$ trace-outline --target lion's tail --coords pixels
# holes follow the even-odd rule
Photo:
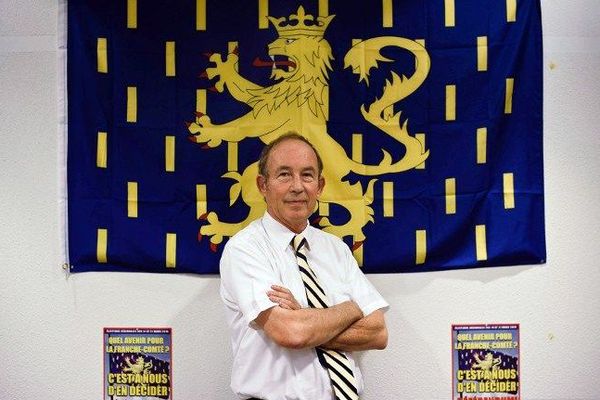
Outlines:
[[[385,149],[382,149],[383,155],[382,161],[376,165],[366,165],[355,161],[351,159],[346,160],[351,170],[358,174],[365,176],[376,176],[388,173],[397,173],[409,170],[425,162],[429,155],[429,150],[423,152],[423,147],[421,143],[418,139],[409,136],[404,143],[406,150],[405,156],[394,163],[391,156]]]
[[[393,61],[382,56],[380,52],[382,48],[390,46],[402,48],[412,52],[415,57],[416,65],[414,74],[410,77],[400,76],[392,71],[390,80],[386,80],[382,96],[376,99],[369,105],[361,105],[361,112],[366,121],[384,132],[405,146],[406,152],[403,158],[394,163],[388,151],[383,150],[383,158],[379,165],[364,165],[353,162],[352,168],[355,172],[366,175],[377,175],[385,173],[393,173],[405,171],[413,168],[425,161],[430,152],[424,150],[420,141],[408,133],[407,122],[401,123],[400,118],[401,112],[394,113],[393,105],[410,95],[423,83],[429,73],[430,65],[430,59],[428,53],[422,45],[415,41],[399,37],[378,37],[360,42],[349,50],[344,59],[346,67],[352,67],[354,73],[359,74],[359,82],[363,80],[368,84],[369,73],[372,68],[378,69],[378,61],[389,62]]]

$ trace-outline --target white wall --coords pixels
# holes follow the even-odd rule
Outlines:
[[[53,0],[0,0],[0,208],[0,399],[100,399],[102,394],[102,327],[107,326],[169,326],[173,327],[174,397],[179,400],[204,399],[232,399],[228,384],[231,359],[227,332],[218,295],[218,277],[112,273],[86,273],[64,277],[59,254],[58,172],[56,24],[58,7]],[[370,275],[371,279],[393,306],[387,317],[391,336],[387,351],[366,353],[360,358],[368,379],[365,400],[408,399],[449,399],[451,389],[450,324],[457,322],[519,322],[521,326],[521,369],[523,398],[529,400],[600,399],[600,347],[597,340],[600,329],[600,206],[600,186],[596,180],[600,174],[600,6],[598,0],[542,0],[545,43],[544,62],[546,216],[548,253],[548,265],[400,275]]]

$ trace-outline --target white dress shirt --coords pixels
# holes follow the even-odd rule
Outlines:
[[[253,321],[263,311],[276,305],[266,296],[272,285],[279,285],[288,288],[303,308],[308,307],[305,290],[292,247],[290,243],[295,234],[266,213],[263,217],[253,222],[230,239],[224,249],[220,264],[221,284],[220,293],[226,309],[226,318],[230,328],[233,357],[231,388],[242,399],[253,397],[269,400],[309,400],[334,399],[328,373],[319,362],[314,349],[289,349],[280,346],[270,339]],[[303,233],[308,243],[307,259],[333,305],[352,299],[366,316],[378,309],[387,309],[388,304],[361,272],[347,245],[337,237],[308,225]],[[363,391],[363,381],[361,373],[351,354],[346,353],[353,367],[359,392]]]

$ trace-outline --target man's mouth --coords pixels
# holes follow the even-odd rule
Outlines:
[[[304,200],[286,200],[285,202],[289,204],[297,205],[302,204],[304,204],[308,201]]]
[[[276,69],[276,68],[281,69],[289,70],[289,68],[295,69],[296,65],[293,61],[288,58],[284,56],[276,55],[272,55],[269,60],[262,60],[258,57],[255,58],[252,65],[256,67],[260,67]]]

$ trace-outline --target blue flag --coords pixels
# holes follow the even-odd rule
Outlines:
[[[72,272],[99,270],[217,274],[220,253],[228,238],[265,212],[265,203],[255,185],[258,157],[263,145],[293,130],[309,138],[324,159],[325,188],[310,223],[345,240],[364,272],[412,272],[545,262],[542,150],[542,42],[539,0],[350,1],[292,0],[84,1],[68,1],[67,93],[68,97],[68,254]]]

